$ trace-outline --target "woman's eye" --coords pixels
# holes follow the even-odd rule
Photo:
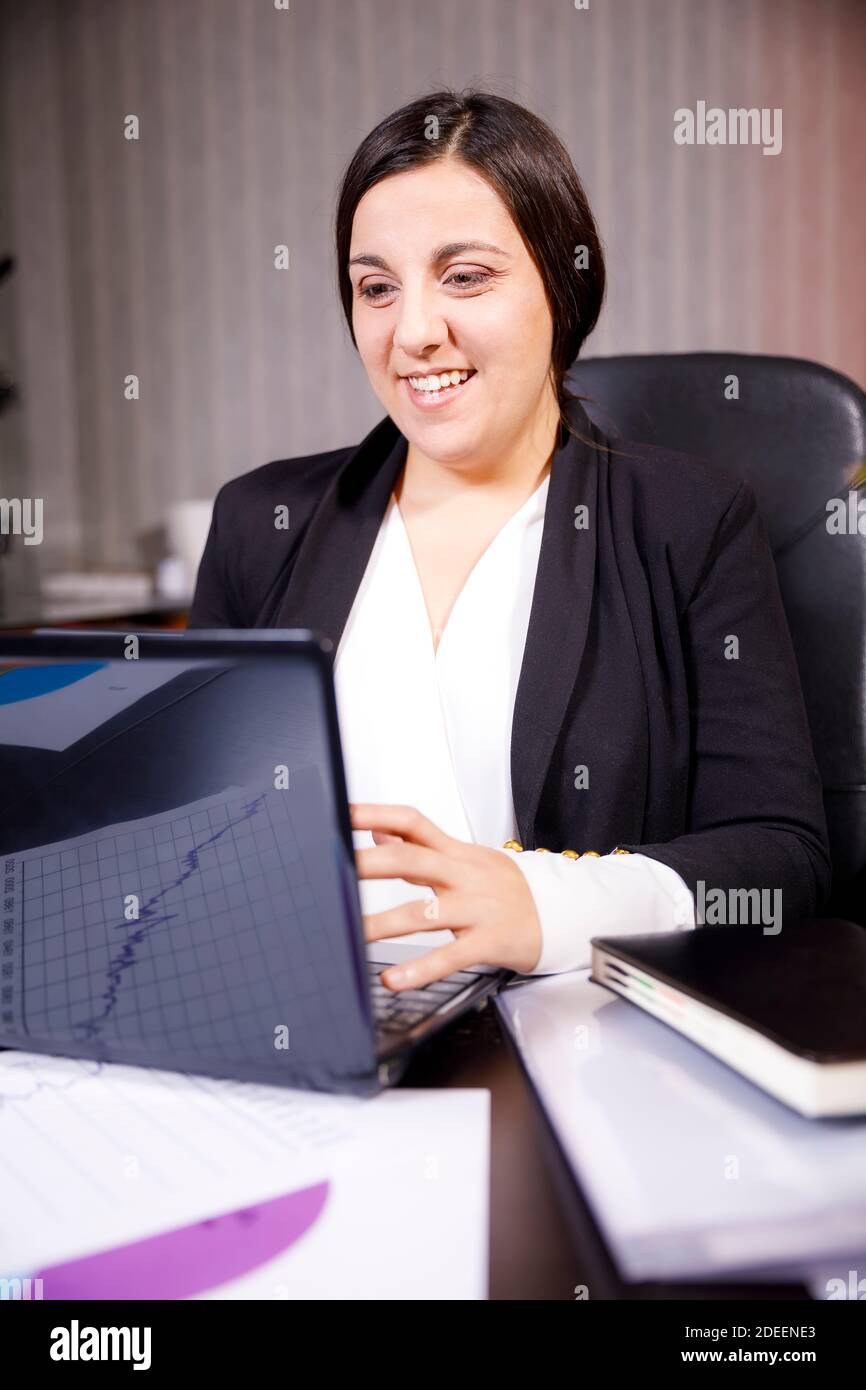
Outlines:
[[[460,271],[450,276],[446,282],[450,284],[456,284],[456,288],[470,288],[483,283],[490,278],[489,273],[478,271],[474,272]]]
[[[373,284],[365,286],[359,289],[360,296],[372,301],[379,299],[390,292],[395,288],[382,282],[378,282]]]

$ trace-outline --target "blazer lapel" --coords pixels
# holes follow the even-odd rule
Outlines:
[[[309,628],[331,640],[335,653],[369,558],[395,483],[406,457],[409,444],[388,416],[367,435],[329,485],[306,530],[285,591],[271,626],[282,628]]]
[[[595,446],[568,435],[553,456],[537,572],[512,722],[511,753],[512,796],[521,844],[534,849],[534,827],[543,785],[577,678],[586,641],[593,598],[597,543],[597,509],[598,475]],[[587,440],[597,440],[598,433],[576,401],[571,403],[570,414],[573,425]]]

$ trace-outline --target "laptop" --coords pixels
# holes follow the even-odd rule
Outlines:
[[[379,979],[386,966],[430,949],[421,943],[365,943],[332,674],[332,644],[308,630],[181,632],[53,631],[0,635],[0,1047],[106,1061],[366,1096],[398,1081],[416,1048],[505,985],[513,973],[481,965],[420,989],[393,993]]]

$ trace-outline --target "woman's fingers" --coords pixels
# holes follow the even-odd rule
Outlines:
[[[412,960],[390,967],[379,976],[386,987],[399,991],[420,988],[435,981],[443,979],[456,972],[483,963],[479,959],[477,945],[473,946],[471,938],[478,933],[468,933],[451,943],[433,950]]]
[[[364,917],[364,936],[368,943],[391,937],[424,930],[455,929],[466,927],[471,921],[469,905],[457,894],[446,892],[440,895],[407,901],[392,908]]]
[[[495,935],[480,925],[484,913],[498,917],[498,899],[485,886],[491,877],[495,888],[502,865],[496,853],[449,836],[412,806],[350,802],[350,819],[353,830],[368,830],[374,835],[375,847],[355,850],[358,879],[398,879],[433,889],[434,896],[410,901],[364,918],[365,940],[371,942],[424,930],[449,929],[459,933],[455,941],[409,961],[387,968],[380,977],[385,986],[397,990],[419,988],[481,962],[486,948],[488,956],[495,952]]]
[[[355,851],[356,868],[359,879],[376,879],[401,878],[408,882],[436,889],[454,887],[459,876],[459,866],[448,856],[440,851],[405,842],[394,842]]]
[[[388,834],[380,831],[372,831],[372,837],[375,844],[383,844],[391,842],[402,842],[402,837]]]
[[[460,842],[447,835],[417,809],[412,806],[370,803],[350,803],[350,816],[353,829],[360,830],[380,831],[399,836],[405,841],[424,846],[444,852],[452,852]]]

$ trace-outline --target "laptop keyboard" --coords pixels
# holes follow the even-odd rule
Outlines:
[[[378,976],[388,968],[388,963],[367,960],[374,1021],[378,1032],[406,1032],[439,1009],[442,1004],[455,997],[480,978],[477,973],[461,971],[419,989],[405,990],[396,993],[382,984]]]

